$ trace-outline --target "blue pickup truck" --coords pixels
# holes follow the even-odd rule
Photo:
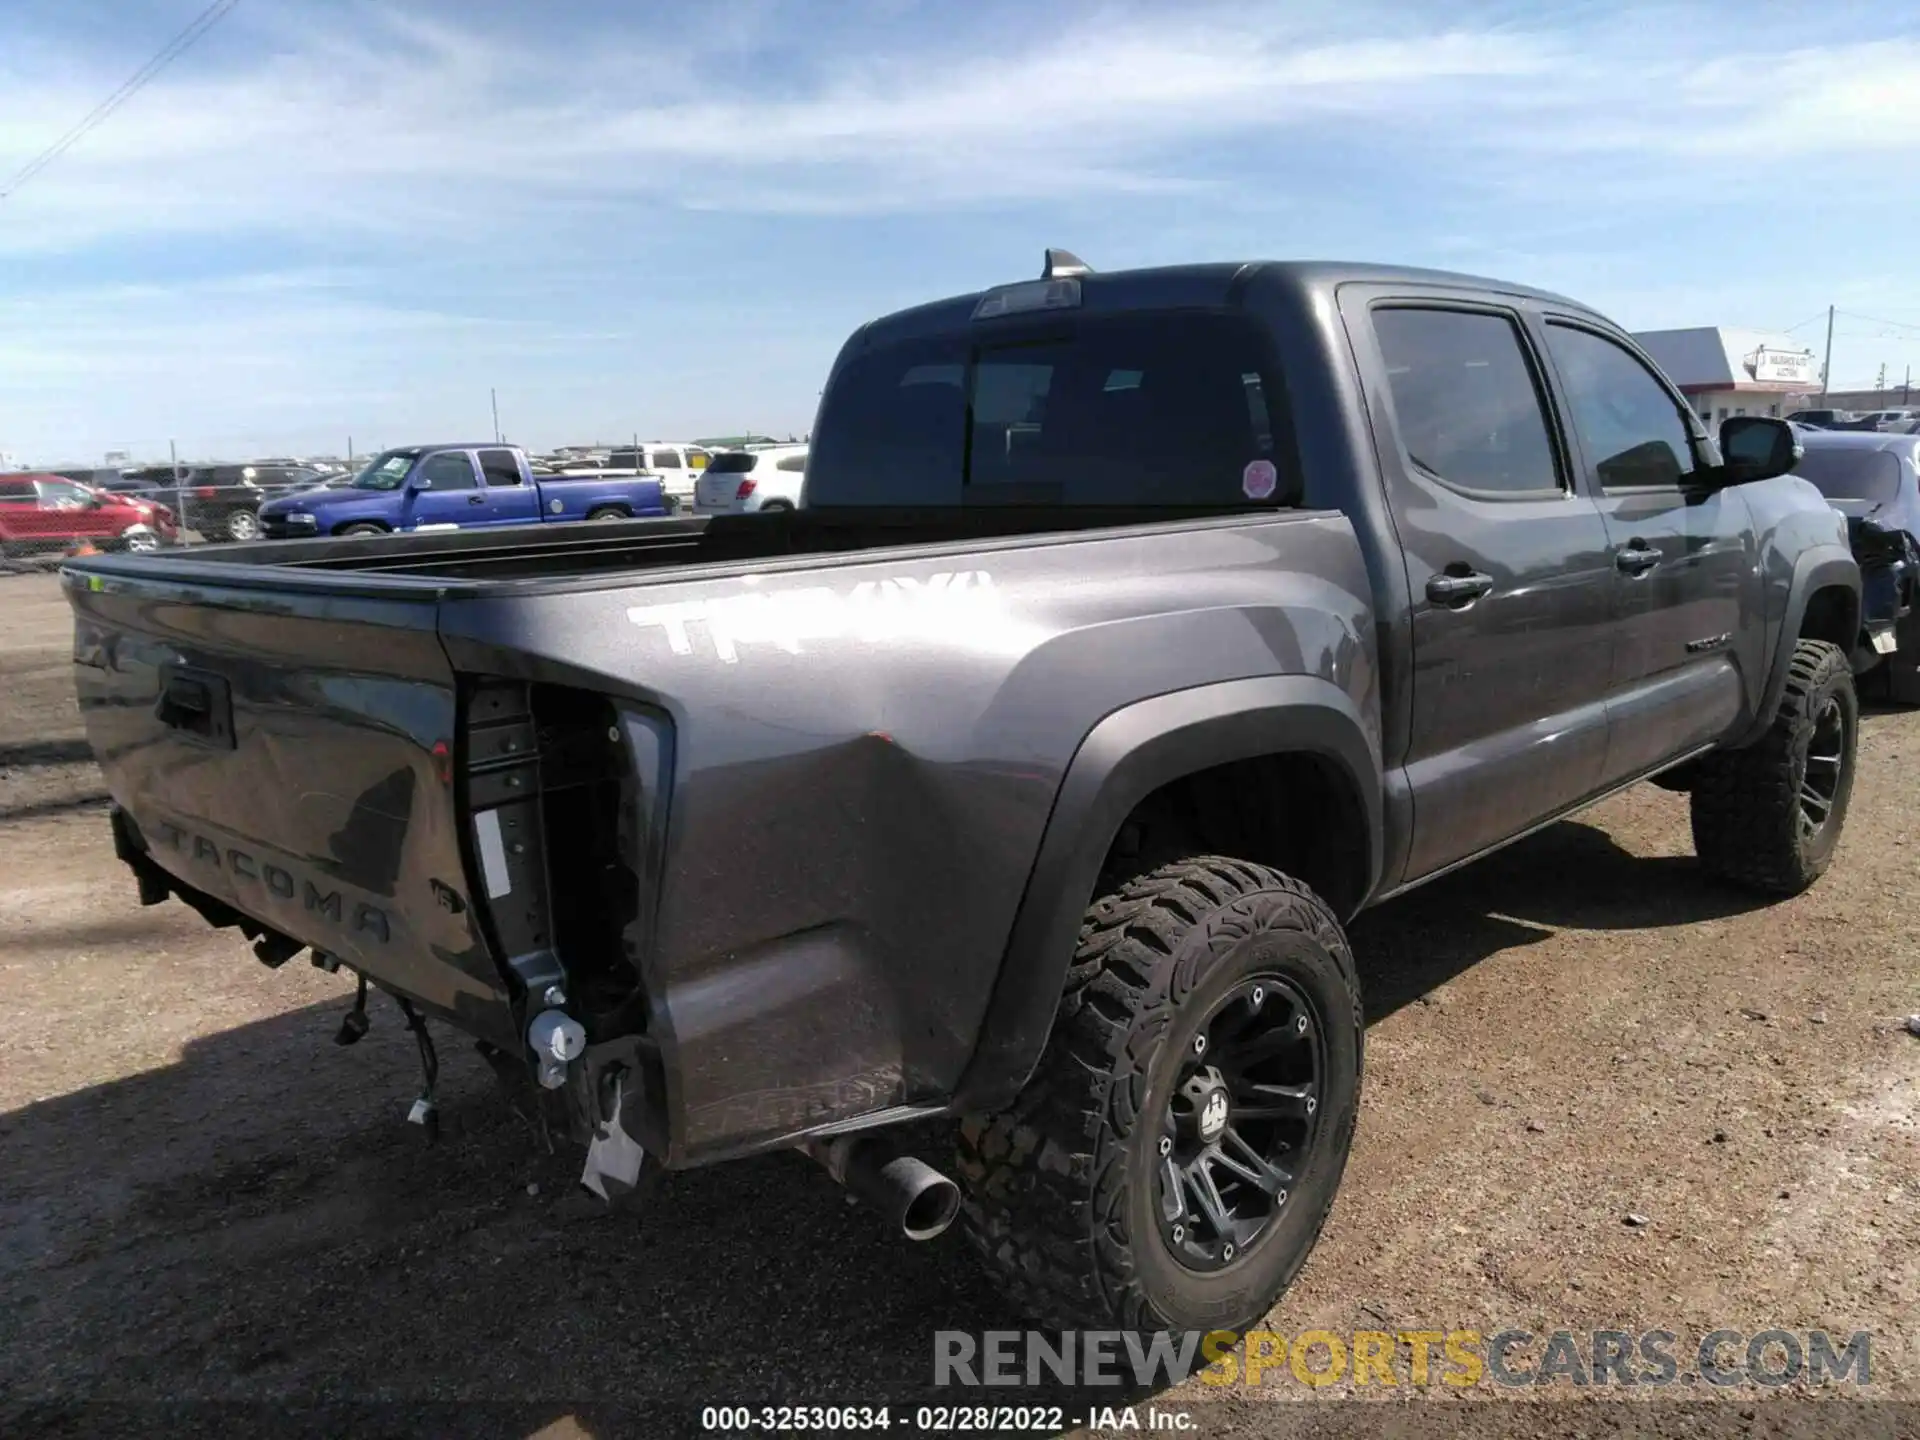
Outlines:
[[[401,447],[382,452],[347,482],[275,498],[259,508],[260,535],[267,538],[433,531],[558,521],[601,520],[669,514],[661,479],[647,476],[535,476],[521,450],[502,444],[452,444]]]

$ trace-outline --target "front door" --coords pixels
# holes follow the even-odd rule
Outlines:
[[[486,491],[479,486],[472,456],[466,451],[440,451],[425,458],[409,478],[409,487],[428,481],[426,487],[411,490],[406,528],[414,530],[432,530],[461,528],[486,524],[491,509]]]
[[[1590,795],[1599,783],[1605,752],[1613,569],[1605,524],[1571,467],[1545,403],[1545,374],[1516,309],[1396,292],[1377,292],[1343,303],[1369,385],[1376,442],[1412,595],[1412,693],[1405,770],[1412,806],[1412,837],[1405,881],[1417,879],[1490,848]]]
[[[91,490],[64,479],[48,479],[37,482],[41,509],[46,518],[43,533],[66,540],[103,539],[116,536],[122,517],[121,512],[109,511]]]
[[[1748,693],[1757,698],[1765,674],[1764,626],[1754,611],[1761,597],[1751,515],[1739,488],[1709,490],[1693,482],[1702,462],[1683,400],[1619,339],[1577,317],[1546,317],[1544,335],[1587,482],[1607,525],[1614,564],[1614,650],[1608,748],[1604,779],[1611,787],[1719,739],[1737,721]]]

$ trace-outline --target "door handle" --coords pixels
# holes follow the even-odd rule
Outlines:
[[[1616,565],[1619,570],[1630,575],[1642,574],[1658,565],[1661,559],[1660,552],[1646,545],[1644,541],[1635,539],[1616,553]]]
[[[471,506],[478,506],[486,503],[485,495],[476,493],[469,496],[467,503]]]
[[[1463,606],[1488,593],[1493,587],[1493,578],[1485,574],[1469,570],[1463,566],[1456,570],[1450,567],[1448,571],[1431,575],[1425,586],[1427,597],[1436,604],[1451,607]]]

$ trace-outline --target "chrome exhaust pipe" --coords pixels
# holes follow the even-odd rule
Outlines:
[[[908,1240],[927,1241],[944,1234],[958,1214],[961,1196],[955,1182],[916,1157],[902,1152],[889,1142],[872,1135],[855,1135],[805,1143],[799,1148],[824,1167],[837,1182],[888,1218]]]

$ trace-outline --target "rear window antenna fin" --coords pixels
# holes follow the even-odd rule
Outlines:
[[[1044,252],[1044,262],[1042,278],[1048,280],[1076,277],[1092,273],[1092,267],[1068,250],[1049,246]]]

